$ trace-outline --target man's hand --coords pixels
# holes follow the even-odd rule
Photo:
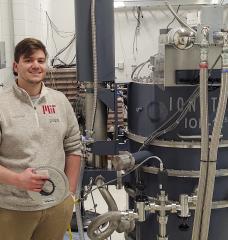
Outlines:
[[[45,182],[49,177],[44,175],[40,175],[34,172],[34,169],[30,168],[27,168],[26,170],[20,173],[18,173],[18,180],[16,184],[16,188],[17,187],[21,189],[37,192],[40,192],[42,189]]]

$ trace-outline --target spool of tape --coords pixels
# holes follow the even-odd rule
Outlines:
[[[38,204],[45,204],[54,205],[59,203],[66,197],[69,192],[69,183],[65,173],[54,167],[46,166],[40,166],[34,170],[34,172],[40,175],[48,176],[49,178],[45,183],[41,191],[42,192],[38,192],[28,191],[29,196]]]

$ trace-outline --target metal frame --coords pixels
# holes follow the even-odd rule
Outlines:
[[[114,0],[114,5],[116,9],[125,9],[125,8],[138,6],[145,7],[164,8],[166,9],[167,7],[165,4],[166,0]],[[183,5],[181,6],[191,7],[195,6],[196,8],[197,6],[199,7],[202,5],[216,5],[221,4],[225,7],[227,7],[228,5],[228,0],[183,0],[169,0],[169,3],[174,6]]]

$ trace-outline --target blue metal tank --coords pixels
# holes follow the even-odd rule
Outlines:
[[[196,97],[191,106],[186,114],[176,127],[169,132],[165,133],[163,132],[160,137],[155,139],[146,149],[150,150],[153,154],[161,158],[167,170],[181,170],[175,177],[175,173],[168,177],[166,192],[170,201],[179,201],[180,194],[186,194],[190,195],[194,193],[198,185],[198,173],[200,166],[200,118],[199,97]],[[141,142],[144,140],[177,112],[177,115],[167,123],[166,127],[170,126],[180,115],[183,111],[186,101],[192,93],[196,90],[197,86],[184,85],[168,87],[164,87],[160,85],[146,84],[133,82],[129,84],[128,93],[128,123],[130,143],[130,152],[137,152],[142,144]],[[212,209],[212,212],[210,225],[209,240],[226,240],[228,235],[228,230],[226,226],[226,220],[228,217],[228,208],[220,205],[220,209]],[[181,218],[176,214],[167,213],[168,217],[167,232],[169,240],[190,240],[191,238],[194,215],[194,210],[191,210],[191,216],[186,221],[189,227],[188,231],[181,231],[179,227],[183,222]],[[150,172],[150,166],[157,166],[156,162],[150,161],[140,172],[140,180],[144,186],[143,194],[149,196],[155,197],[159,194],[157,174]],[[137,229],[140,233],[140,240],[158,239],[157,237],[159,227],[156,214],[152,213],[147,216],[146,221],[137,225]],[[217,170],[222,169],[228,170],[228,163],[227,159],[228,149],[227,141],[228,137],[228,111],[226,111],[222,132],[222,139],[218,155]],[[226,189],[228,184],[228,180],[227,176],[222,175],[216,177],[213,201],[227,201],[228,195]],[[209,92],[209,104],[210,134],[213,127],[213,122],[215,115],[218,102],[219,92],[219,87],[212,87]],[[136,183],[136,175],[132,173],[130,183]],[[132,239],[139,239],[136,232],[129,234]],[[130,206],[134,207],[134,200],[130,198]],[[183,171],[187,171],[187,175]]]

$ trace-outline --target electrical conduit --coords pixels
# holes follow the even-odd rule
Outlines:
[[[97,102],[97,91],[98,79],[97,54],[97,50],[96,43],[97,45],[96,30],[96,18],[95,14],[96,10],[96,0],[92,0],[91,5],[91,19],[92,37],[92,42],[93,68],[94,87],[94,99],[92,113],[91,125],[89,130],[91,135],[93,134],[94,128],[95,118],[96,114]]]

